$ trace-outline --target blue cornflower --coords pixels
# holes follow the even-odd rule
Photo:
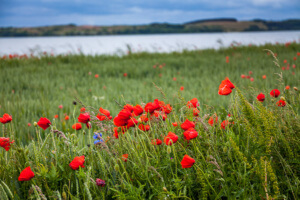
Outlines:
[[[98,139],[100,135],[101,138],[102,137],[102,133],[94,133],[93,139]]]
[[[103,142],[102,138],[101,140],[96,140],[95,139],[94,144],[100,143],[98,142]]]

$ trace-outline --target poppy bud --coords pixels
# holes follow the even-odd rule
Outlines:
[[[119,165],[117,163],[114,167],[115,171],[119,171]]]
[[[170,154],[171,152],[171,147],[169,145],[167,148],[167,153]]]
[[[62,196],[63,199],[67,199],[67,196],[65,191],[63,191]]]
[[[163,187],[163,189],[166,193],[168,191],[166,187]]]
[[[233,120],[233,118],[229,117],[228,120],[230,122],[234,121]]]
[[[294,90],[297,91],[298,91],[298,88],[297,87],[293,87]]]
[[[283,95],[280,99],[284,101],[285,101],[285,99]]]
[[[37,127],[37,122],[34,122],[34,126]]]

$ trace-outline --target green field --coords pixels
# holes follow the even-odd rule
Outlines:
[[[300,166],[300,122],[299,118],[300,108],[299,82],[300,78],[300,44],[294,43],[287,45],[272,45],[244,47],[235,47],[218,50],[209,50],[164,54],[151,54],[145,53],[133,54],[122,57],[114,56],[96,56],[74,55],[56,56],[44,55],[38,58],[20,59],[0,59],[0,118],[5,113],[12,115],[13,121],[1,126],[0,136],[15,140],[8,152],[0,147],[0,199],[167,199],[298,199],[300,194],[299,186]],[[108,109],[112,117],[116,117],[125,104],[143,105],[156,99],[172,105],[173,109],[165,121],[155,120],[147,122],[151,127],[148,132],[144,132],[135,127],[131,128],[117,139],[113,135],[113,121],[93,121],[91,130],[84,125],[78,132],[72,129],[83,106],[92,115],[97,115],[99,107]],[[188,143],[184,138],[180,124],[186,120],[195,121],[198,137]],[[178,142],[170,146],[164,144],[158,146],[151,144],[151,139],[163,139],[170,131],[179,136]],[[219,85],[227,76],[236,87],[230,95],[222,96],[218,94]],[[75,157],[85,155],[85,167],[73,171],[68,165]],[[29,165],[36,176],[29,181],[17,181],[21,171]],[[193,97],[199,100],[199,117],[195,117],[186,105]],[[186,153],[197,161],[192,168],[182,169],[180,163]],[[53,125],[45,131],[33,123],[39,121],[40,117],[47,117]],[[101,132],[105,141],[99,145],[94,145],[93,132]],[[220,118],[217,124],[210,126],[207,122],[214,113]],[[269,96],[272,89],[279,89],[281,93],[277,99]],[[224,119],[235,122],[223,130],[220,125]],[[256,97],[261,91],[267,97],[263,103],[257,102]],[[283,97],[288,104],[284,107],[277,107],[276,102]],[[102,187],[95,185],[96,177],[105,180],[106,185]],[[54,129],[64,132],[65,138],[58,137]],[[129,154],[127,162],[122,161],[122,154]],[[242,73],[248,77],[250,71],[252,80],[241,77]],[[269,49],[277,55],[276,59],[265,49]],[[172,126],[172,122],[178,122],[178,127]],[[69,116],[70,120],[65,120],[65,115]],[[266,79],[261,78],[266,74]],[[284,88],[290,86],[289,90]]]

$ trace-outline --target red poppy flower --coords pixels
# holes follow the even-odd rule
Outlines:
[[[241,78],[245,79],[243,78],[246,78],[246,75],[242,74],[241,77]]]
[[[96,181],[96,185],[102,187],[106,186],[105,185],[105,181],[101,179],[97,178]]]
[[[155,112],[151,115],[158,119],[162,119],[164,122],[166,120],[167,116],[166,114],[160,111],[153,111]]]
[[[63,109],[63,105],[59,105],[58,107],[59,109]]]
[[[170,146],[175,143],[177,142],[178,138],[179,137],[175,134],[171,132],[170,131],[166,137],[165,135],[164,141],[166,145],[170,145]]]
[[[184,138],[187,140],[190,140],[196,138],[198,136],[198,132],[197,131],[193,129],[190,129],[186,131],[182,134],[184,134]]]
[[[270,93],[271,96],[276,98],[280,95],[280,91],[277,89],[273,89]]]
[[[162,106],[162,108],[166,115],[167,114],[168,114],[172,112],[172,108],[170,104],[165,104],[167,105]]]
[[[148,122],[149,118],[148,120],[147,114],[142,114],[139,119],[141,122]]]
[[[83,155],[84,156],[79,156],[74,158],[69,165],[71,169],[76,170],[80,169],[79,168],[79,167],[84,168],[85,166],[83,165],[85,161],[85,156]]]
[[[81,130],[82,128],[82,127],[81,123],[76,123],[72,125],[72,128],[75,130]]]
[[[221,128],[225,130],[226,126],[228,126],[230,124],[234,124],[234,122],[229,122],[228,120],[224,120],[221,124]]]
[[[288,90],[290,89],[290,86],[286,86],[285,89]]]
[[[261,102],[263,102],[265,99],[265,95],[262,93],[261,93],[257,96],[257,100]]]
[[[81,113],[78,118],[78,122],[84,123],[87,124],[90,120],[90,115],[87,113]]]
[[[9,141],[9,138],[1,137],[0,138],[0,146],[3,147],[7,152],[10,148],[10,145],[15,142],[13,141],[15,140]]]
[[[266,75],[263,75],[262,78],[265,79],[266,79]]]
[[[214,123],[214,119],[215,117],[215,122],[217,125],[218,121],[218,117],[215,115],[213,116],[211,116],[208,121],[208,122],[212,127]]]
[[[83,106],[80,110],[80,112],[85,112],[86,110]]]
[[[104,109],[101,107],[100,106],[99,112],[108,117],[110,117],[110,112],[108,110]]]
[[[278,105],[276,106],[283,107],[286,105],[286,102],[283,100],[279,100],[276,104]]]
[[[6,113],[2,116],[4,117],[0,117],[0,121],[3,125],[4,124],[8,123],[12,121],[12,116],[10,116],[10,115]]]
[[[137,104],[137,105],[133,107],[133,112],[135,116],[137,116],[141,115],[144,111],[142,107],[142,106]]]
[[[53,117],[56,119],[59,117],[57,114]]]
[[[183,91],[184,89],[183,85],[182,87],[181,85],[180,90]]]
[[[181,162],[182,168],[190,168],[194,165],[195,161],[194,159],[187,155],[185,155],[182,160]]]
[[[127,73],[124,73],[123,76],[126,77],[127,77]]]
[[[152,114],[154,111],[160,109],[161,106],[159,101],[157,100],[159,99],[155,99],[154,102],[150,102],[145,105],[145,111]]]
[[[31,125],[31,123],[26,124],[28,125],[29,128]]]
[[[138,121],[134,118],[132,118],[128,120],[127,123],[127,128],[130,129],[128,128],[133,127],[137,125],[138,123]]]
[[[175,127],[179,126],[178,125],[178,124],[179,123],[175,122],[171,124]]]
[[[126,106],[125,104],[123,108],[129,110],[127,111],[133,112],[134,108],[132,105],[128,104],[126,104]]]
[[[39,126],[44,130],[46,130],[51,124],[50,120],[46,118],[43,118],[41,117],[37,124],[39,125],[37,126]]]
[[[122,160],[125,162],[127,162],[128,156],[128,154],[123,154],[122,156]]]
[[[225,86],[219,88],[219,90],[218,94],[221,95],[229,95],[232,91],[227,85],[223,85]]]
[[[225,80],[222,81],[219,87],[219,95],[229,95],[235,87],[232,83],[228,78],[227,76],[225,79]]]
[[[100,76],[97,74],[95,74],[95,78],[98,78]]]
[[[20,174],[18,178],[19,181],[28,181],[30,180],[35,176],[30,167],[31,166],[27,167],[20,173]]]
[[[189,102],[188,100],[187,106],[188,108],[192,108],[193,106],[193,108],[197,108],[198,105],[199,107],[199,103],[197,98],[195,98],[191,99]]]
[[[194,108],[193,111],[193,116],[199,116],[200,111],[196,108]]]
[[[122,119],[118,116],[116,116],[113,121],[115,126],[119,126],[118,127],[127,125],[127,121],[129,120],[123,119]]]
[[[139,124],[138,128],[143,131],[149,131],[150,129],[150,125]]]
[[[162,143],[163,142],[159,139],[154,139],[154,141],[153,139],[151,143],[154,145],[161,145]]]
[[[117,138],[118,140],[119,135],[118,128],[120,127],[114,127],[114,134],[115,138]]]
[[[194,122],[190,121],[187,119],[186,119],[184,123],[181,124],[181,128],[186,131],[187,130],[191,128],[195,128],[195,126]]]
[[[66,122],[68,119],[69,121],[69,116],[67,114],[65,117]]]

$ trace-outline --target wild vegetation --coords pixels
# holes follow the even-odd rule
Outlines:
[[[0,121],[2,126],[0,133],[0,199],[269,199],[299,199],[300,151],[300,122],[299,118],[300,108],[299,77],[300,44],[288,43],[284,45],[274,45],[238,47],[216,50],[206,50],[167,54],[129,53],[125,57],[109,56],[63,55],[55,56],[46,53],[37,57],[12,55],[3,57],[0,61]]]

